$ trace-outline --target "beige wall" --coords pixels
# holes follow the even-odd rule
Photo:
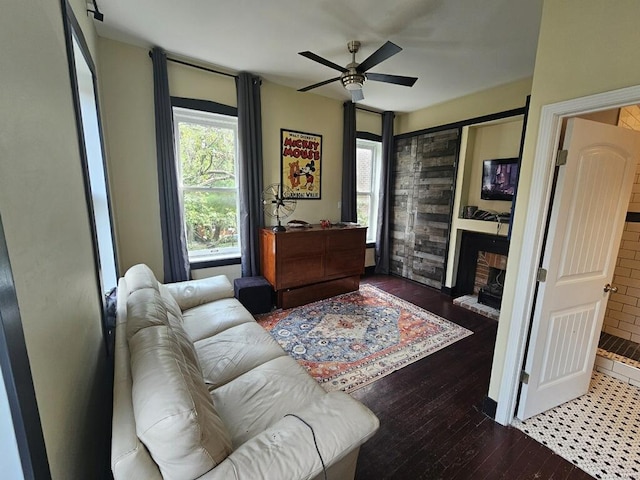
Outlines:
[[[95,275],[92,247],[72,100],[60,2],[44,2],[32,0],[9,0],[3,3],[0,19],[0,58],[2,85],[0,97],[0,208],[15,282],[25,338],[51,472],[54,479],[96,478],[100,456],[107,455],[105,441],[107,433],[101,428],[109,398],[107,372],[101,330],[99,291]],[[73,0],[74,6],[90,47],[95,50],[95,34],[91,22],[86,19],[86,6],[82,1]]]
[[[155,132],[153,105],[152,65],[147,50],[130,46],[100,37],[98,42],[101,68],[100,80],[102,104],[103,126],[105,133],[108,166],[120,269],[121,274],[134,264],[145,263],[153,270],[158,279],[163,277],[163,271],[157,172],[156,165]]]
[[[531,93],[531,77],[492,88],[414,112],[399,115],[396,119],[395,133],[400,134],[439,126],[509,110],[520,108],[525,105],[526,97]]]
[[[99,43],[102,71],[101,80],[105,131],[107,138],[108,161],[117,230],[117,240],[121,272],[138,262],[147,263],[160,279],[163,275],[162,251],[158,198],[153,102],[152,65],[147,50],[100,37]],[[319,134],[323,137],[321,200],[300,200],[292,217],[314,223],[322,219],[339,220],[340,212],[338,206],[341,195],[342,124],[343,108],[341,102],[309,93],[302,93],[264,80],[261,89],[265,186],[280,181],[280,129],[285,128]],[[168,67],[171,95],[209,100],[235,106],[236,102],[235,81],[231,78],[200,71],[170,62]],[[376,129],[370,118],[380,116],[366,113],[358,116],[368,130]],[[221,272],[208,269],[207,275]],[[274,220],[267,218],[268,225]]]
[[[640,16],[640,3],[636,0],[620,0],[613,4],[596,0],[544,0],[539,42],[533,79],[529,117],[524,149],[520,183],[509,257],[509,265],[519,264],[532,173],[535,167],[533,163],[541,109],[543,105],[640,84],[640,53],[637,36],[637,20]],[[518,269],[508,268],[505,286],[505,292],[496,343],[489,396],[495,400],[499,394],[500,382],[504,367],[506,344],[511,323],[504,312],[512,310],[514,294],[518,280]]]
[[[356,127],[357,131],[368,132],[377,135],[382,135],[382,118],[381,114],[368,111],[360,109],[356,109]]]
[[[262,109],[264,172],[264,186],[280,182],[280,129],[284,128],[322,135],[323,145],[322,144],[321,200],[298,200],[295,212],[291,217],[313,223],[318,223],[322,219],[337,221],[341,218],[338,203],[341,199],[343,114],[343,103],[314,94],[298,92],[292,89],[264,81],[261,89]],[[268,224],[275,224],[273,219],[267,219]]]

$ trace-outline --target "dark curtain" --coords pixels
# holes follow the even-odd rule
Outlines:
[[[260,274],[259,230],[263,225],[263,211],[261,197],[263,186],[263,163],[261,117],[260,78],[249,73],[243,71],[236,79],[238,115],[239,157],[240,221],[241,249],[241,262],[242,276],[255,276]]]
[[[375,251],[375,257],[376,261],[375,272],[379,274],[389,274],[390,256],[390,223],[392,188],[392,171],[394,148],[393,128],[394,112],[387,111],[382,114],[382,148],[380,178],[380,185],[378,201],[378,218]]]
[[[161,224],[163,247],[164,273],[164,283],[168,283],[189,280],[190,271],[186,241],[183,225],[181,202],[179,195],[173,133],[173,119],[167,72],[167,58],[162,49],[155,47],[152,51],[155,116],[158,180]]]
[[[344,103],[343,164],[342,187],[341,212],[341,220],[344,222],[357,222],[356,171],[356,108],[353,102],[349,101]]]

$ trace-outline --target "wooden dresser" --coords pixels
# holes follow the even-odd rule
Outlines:
[[[289,308],[359,289],[359,278],[364,272],[364,264],[366,244],[366,227],[335,227],[323,229],[318,225],[314,225],[310,229],[289,229],[285,232],[274,232],[270,229],[262,229],[260,237],[262,275],[270,282],[277,294],[277,306],[281,308]]]

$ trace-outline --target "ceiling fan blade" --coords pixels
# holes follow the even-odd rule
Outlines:
[[[300,89],[297,91],[304,92],[319,87],[338,80],[340,79],[340,77],[336,77],[325,81],[314,84]]]
[[[366,76],[368,80],[390,83],[410,87],[414,85],[417,80],[417,77],[410,77],[394,75],[387,74],[373,73],[367,73]]]
[[[351,90],[352,100],[353,103],[360,101],[364,99],[364,97],[362,89],[359,89],[355,90]]]
[[[360,64],[357,69],[360,73],[365,72],[383,61],[400,52],[402,48],[395,44],[389,41],[388,41],[383,45]]]
[[[303,52],[299,52],[299,54],[305,57],[341,72],[347,72],[347,69],[313,53],[309,51],[305,51]]]

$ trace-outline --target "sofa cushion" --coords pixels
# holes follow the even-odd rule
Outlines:
[[[204,338],[208,338],[234,326],[249,322],[255,323],[255,319],[242,305],[236,298],[225,298],[214,302],[194,307],[182,313],[184,327],[191,340],[195,342]]]
[[[130,293],[143,288],[151,288],[158,289],[158,282],[150,268],[144,264],[137,264],[129,269],[124,276],[128,290],[128,293]]]
[[[192,479],[202,475],[216,466],[231,452],[231,442],[227,429],[218,415],[200,373],[184,356],[170,328],[166,326],[152,326],[139,331],[130,340],[133,408],[138,436],[145,445],[165,478],[180,479]]]
[[[219,275],[213,277],[189,281],[175,283],[166,285],[169,290],[176,300],[183,312],[188,309],[224,298],[234,297],[233,288],[227,277],[223,275]]]
[[[142,329],[152,326],[164,326],[169,325],[166,309],[160,295],[156,289],[147,287],[133,291],[129,296],[127,300],[127,339],[131,339],[136,333]]]
[[[327,394],[297,361],[286,355],[264,363],[220,387],[211,391],[212,398],[221,417],[225,419],[232,441],[234,449],[282,419],[285,414],[300,411],[313,402],[316,397]]]
[[[218,334],[195,343],[195,347],[203,373],[204,380],[210,390],[216,388],[262,364],[277,357],[287,355],[274,338],[255,322],[249,322],[229,328]]]
[[[182,312],[180,307],[177,302],[173,296],[170,292],[166,285],[160,284],[158,286],[158,290],[166,307],[167,311],[174,315],[182,321]]]
[[[150,288],[145,288],[135,291],[130,295],[127,301],[127,313],[128,317],[127,326],[127,339],[129,339],[142,329],[152,326],[169,326],[186,358],[199,370],[200,368],[199,361],[192,341],[185,331],[182,324],[182,317],[177,317],[166,309],[164,301],[157,290]]]

